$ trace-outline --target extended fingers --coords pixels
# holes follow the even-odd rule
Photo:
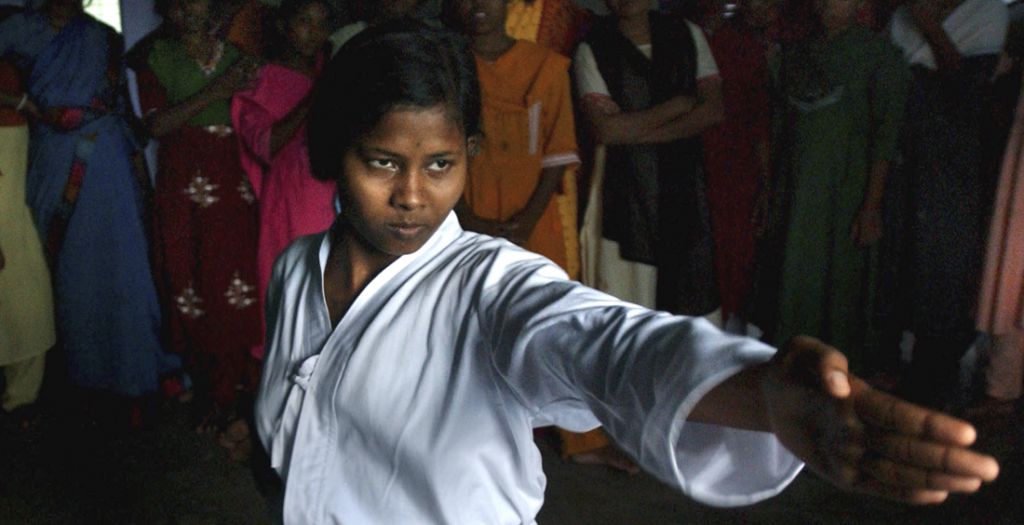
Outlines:
[[[960,446],[970,446],[976,438],[976,431],[970,424],[944,414],[909,403],[886,393],[872,389],[859,380],[855,380],[852,385],[854,393],[854,404],[857,414],[867,426],[894,433],[901,434],[925,440]]]
[[[958,447],[926,442],[907,436],[891,434],[870,434],[867,439],[867,446],[873,452],[872,456],[884,461],[916,471],[929,472],[936,476],[950,476],[975,479],[988,482],[994,480],[998,475],[999,470],[998,463],[991,457]],[[909,473],[909,470],[901,470],[897,473]]]
[[[862,483],[859,484],[853,489],[859,492],[870,494],[897,501],[918,505],[935,504],[940,503],[946,500],[948,496],[948,491],[913,488],[903,487],[884,483],[875,479],[867,479]]]
[[[952,492],[973,492],[979,489],[982,483],[979,477],[956,475],[902,464],[872,454],[867,456],[861,464],[862,471],[873,479],[886,485],[910,489],[933,490]]]

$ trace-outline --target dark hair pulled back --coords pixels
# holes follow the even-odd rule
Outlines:
[[[308,145],[313,174],[319,180],[337,180],[341,173],[343,155],[352,145],[375,129],[389,111],[402,108],[425,109],[443,106],[467,138],[480,133],[480,97],[474,58],[465,39],[447,30],[431,28],[416,20],[403,18],[372,27],[347,42],[325,68],[319,83],[308,126]]]

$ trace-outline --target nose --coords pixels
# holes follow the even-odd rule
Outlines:
[[[405,172],[396,177],[391,196],[391,205],[405,211],[411,211],[419,208],[424,205],[423,187],[424,181],[423,179],[424,175],[415,170],[406,170]]]

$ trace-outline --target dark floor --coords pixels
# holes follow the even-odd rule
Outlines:
[[[189,431],[187,406],[174,401],[164,401],[160,422],[140,430],[110,430],[117,427],[95,414],[75,415],[53,410],[44,413],[38,426],[26,431],[8,419],[0,422],[0,524],[128,524],[165,525],[261,524],[274,522],[248,465],[232,463],[212,438]],[[997,456],[1003,469],[1000,479],[972,497],[956,497],[942,505],[926,509],[912,508],[839,492],[809,474],[802,474],[781,496],[752,507],[724,510],[700,506],[644,475],[631,476],[596,466],[580,466],[561,460],[550,443],[539,439],[549,480],[547,502],[538,519],[542,525],[569,524],[644,524],[667,523],[716,524],[972,524],[1024,524],[1024,413],[1020,410],[1012,417],[983,432],[979,448]]]

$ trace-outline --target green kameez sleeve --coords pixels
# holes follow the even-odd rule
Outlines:
[[[910,79],[910,73],[905,62],[897,49],[885,40],[879,40],[877,52],[873,55],[878,58],[868,87],[871,116],[870,158],[873,165],[894,159],[899,137],[902,130],[904,110]]]

